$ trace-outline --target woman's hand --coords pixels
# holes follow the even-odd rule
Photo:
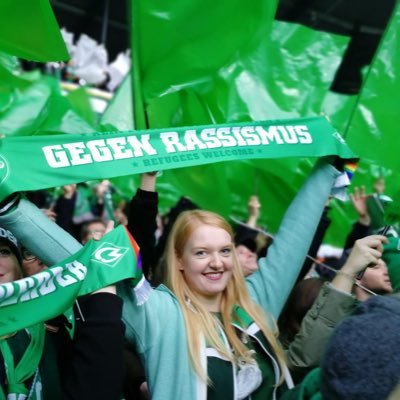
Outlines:
[[[383,243],[387,243],[387,237],[380,235],[371,235],[356,241],[352,250],[345,264],[342,268],[341,271],[348,274],[356,276],[360,272],[362,271],[370,265],[376,265],[381,257],[383,252]]]
[[[355,210],[359,216],[359,222],[364,225],[369,226],[371,222],[371,219],[369,213],[368,214],[367,199],[371,196],[366,194],[364,185],[360,188],[356,187],[354,189],[354,193],[350,193],[349,196]]]
[[[380,235],[372,235],[363,238],[356,241],[352,250],[346,262],[331,283],[333,287],[344,292],[351,293],[357,275],[363,271],[369,266],[371,265],[375,266],[379,261],[382,255],[383,249],[383,243],[387,243],[387,237]]]

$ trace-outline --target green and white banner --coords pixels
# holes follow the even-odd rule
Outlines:
[[[0,140],[0,200],[12,193],[27,190],[35,190],[91,180],[123,176],[157,170],[162,170],[214,163],[223,161],[268,158],[303,157],[319,157],[327,155],[337,155],[343,158],[354,158],[355,154],[350,150],[338,132],[322,117],[309,118],[189,127],[119,132],[98,132],[94,133],[22,137],[7,137]]]
[[[72,306],[76,298],[128,278],[141,279],[141,265],[138,259],[139,249],[136,243],[125,227],[119,226],[98,241],[91,240],[77,253],[52,267],[33,276],[0,285],[0,337],[54,317],[63,313]]]

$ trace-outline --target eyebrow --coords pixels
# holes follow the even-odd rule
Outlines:
[[[229,244],[225,244],[221,246],[217,246],[220,248],[232,248],[233,250],[234,246],[233,243],[227,243]],[[195,246],[191,248],[194,250],[198,250],[207,249],[211,246]]]

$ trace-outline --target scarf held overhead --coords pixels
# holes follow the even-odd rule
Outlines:
[[[63,313],[72,306],[76,298],[125,279],[132,279],[137,282],[141,277],[141,270],[138,246],[124,226],[119,226],[98,241],[91,240],[80,251],[56,265],[33,276],[0,285],[0,337],[40,322],[45,321]]]
[[[225,161],[264,158],[305,157],[319,157],[329,155],[337,155],[343,158],[355,158],[354,153],[350,150],[341,136],[323,117],[308,118],[190,127],[118,132],[101,132],[78,134],[20,137],[7,137],[0,140],[0,200],[15,192],[41,189],[96,179],[112,178],[157,170],[163,170],[201,165]]]

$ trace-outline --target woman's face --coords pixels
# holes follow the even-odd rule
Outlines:
[[[374,267],[366,269],[360,283],[365,286],[369,289],[375,292],[382,293],[391,293],[393,290],[390,279],[388,274],[388,270],[385,262],[380,259],[378,263]]]
[[[219,311],[220,302],[222,294],[232,276],[233,262],[233,246],[230,234],[223,229],[213,226],[203,224],[197,227],[190,236],[184,247],[181,258],[179,260],[179,267],[183,274],[188,285],[199,297],[203,301],[203,305],[210,311]]]
[[[9,247],[5,244],[0,243],[0,284],[5,283],[11,282],[20,278],[20,271],[18,261],[16,257]]]

